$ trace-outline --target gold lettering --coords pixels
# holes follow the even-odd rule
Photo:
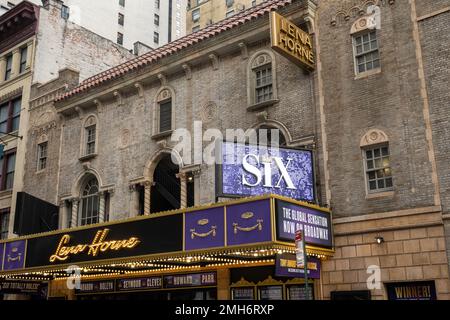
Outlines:
[[[61,239],[59,243],[55,253],[49,258],[50,262],[55,262],[56,260],[63,261],[67,260],[70,255],[77,255],[83,252],[89,247],[87,254],[95,257],[101,252],[105,252],[110,250],[131,249],[137,246],[140,242],[139,238],[133,237],[128,239],[120,240],[105,241],[106,238],[109,232],[109,229],[105,229],[97,231],[91,244],[80,244],[68,247],[64,246],[69,243],[71,238],[70,235],[64,235]]]
[[[313,51],[312,39],[310,35],[280,15],[273,11],[271,18],[272,19],[271,28],[272,48],[281,54],[285,55],[286,57],[303,67],[309,69],[313,69],[315,64],[315,57]]]

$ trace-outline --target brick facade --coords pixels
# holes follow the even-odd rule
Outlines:
[[[278,102],[255,111],[248,110],[247,81],[250,61],[255,54],[270,50],[267,15],[167,57],[91,89],[83,89],[84,93],[72,93],[56,103],[32,109],[32,118],[40,120],[48,109],[56,120],[48,143],[61,151],[47,171],[56,179],[41,196],[49,200],[57,195],[62,215],[68,216],[67,202],[79,195],[80,182],[87,173],[98,177],[101,189],[110,193],[110,221],[137,215],[135,190],[130,185],[151,180],[151,168],[158,159],[157,155],[173,146],[169,138],[153,136],[156,97],[162,88],[170,88],[174,94],[175,128],[191,129],[195,120],[203,120],[203,129],[249,128],[266,123],[280,123],[289,133],[288,146],[315,146],[317,183],[320,203],[330,205],[333,212],[336,253],[333,258],[323,262],[321,299],[329,299],[331,291],[367,290],[368,267],[373,265],[381,267],[381,287],[371,291],[373,299],[387,299],[385,283],[424,280],[435,280],[438,299],[450,299],[446,239],[444,222],[447,205],[446,165],[448,122],[445,113],[448,77],[447,33],[441,31],[448,16],[446,12],[418,21],[418,17],[442,10],[449,1],[437,1],[435,6],[425,6],[423,1],[377,1],[381,14],[381,29],[377,29],[382,69],[370,74],[355,76],[351,28],[367,9],[367,1],[337,1],[318,2],[314,27],[317,55],[317,70],[309,75],[278,54],[274,54],[277,78]],[[371,130],[382,133],[389,144],[394,187],[388,192],[373,194],[367,192],[361,140]],[[196,179],[196,204],[214,203],[214,167],[202,164],[200,174]],[[81,158],[83,123],[92,115],[96,116],[98,129],[98,153],[87,161]],[[279,12],[294,21],[301,21],[305,1],[294,1]],[[34,158],[28,157],[25,185],[32,189],[39,182]],[[38,137],[29,135],[29,150],[36,150]],[[380,245],[375,241],[378,236],[384,238]],[[424,94],[424,83],[428,88],[428,95]],[[36,121],[36,127],[46,124]]]

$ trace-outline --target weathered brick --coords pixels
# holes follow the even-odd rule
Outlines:
[[[411,239],[424,238],[428,237],[427,236],[427,229],[425,228],[414,228],[416,229],[411,229],[410,232]]]
[[[439,265],[430,265],[428,266],[423,266],[423,277],[427,279],[436,279],[440,277],[441,275],[441,266]]]
[[[344,282],[347,283],[357,283],[358,281],[358,271],[344,271],[343,276]]]
[[[423,270],[421,266],[417,266],[413,267],[406,267],[406,278],[409,280],[416,280],[423,279],[424,275],[423,274]]]
[[[410,266],[413,264],[412,259],[412,255],[410,254],[402,254],[396,256],[396,260],[397,266],[401,267],[402,266]]]
[[[335,265],[336,271],[345,270],[349,270],[350,266],[349,259],[340,259],[335,261]]]
[[[361,269],[365,268],[364,258],[351,258],[350,260],[349,258],[350,265],[350,269],[353,270]]]
[[[438,250],[438,246],[437,239],[435,238],[429,238],[431,239],[426,238],[428,239],[421,239],[420,241],[420,245],[421,251],[436,251]]]
[[[345,246],[347,247],[342,247],[342,257],[347,258],[352,257],[356,257],[356,247],[354,246]]]
[[[408,240],[403,242],[404,252],[406,253],[419,252],[420,250],[420,241],[418,240]]]
[[[392,255],[388,256],[381,256],[380,259],[380,267],[384,268],[391,267],[395,267],[396,265],[396,257],[395,255]]]
[[[390,268],[389,271],[389,278],[391,281],[394,280],[405,280],[406,278],[406,271],[404,267],[400,267],[396,268]]]
[[[410,230],[408,229],[404,230],[402,230],[394,231],[394,240],[403,240],[410,239]]]
[[[412,261],[414,265],[425,265],[430,264],[430,254],[428,253],[416,253],[412,254]]]
[[[388,253],[391,254],[395,254],[402,253],[404,252],[403,245],[403,241],[397,241],[395,242],[391,242],[387,243],[388,249]]]
[[[367,256],[371,256],[372,255],[371,250],[371,245],[367,245],[369,244],[365,245],[360,245],[356,246],[356,250],[357,256],[363,257]]]

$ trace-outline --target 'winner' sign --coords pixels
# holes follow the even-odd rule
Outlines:
[[[271,12],[271,41],[273,49],[301,67],[310,70],[314,70],[315,66],[315,58],[313,50],[312,39],[310,35],[285,18],[275,12]]]

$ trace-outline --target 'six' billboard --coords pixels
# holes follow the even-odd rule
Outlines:
[[[314,185],[313,162],[312,152],[308,150],[299,150],[283,148],[274,148],[262,146],[251,145],[247,145],[231,142],[222,142],[220,157],[221,163],[217,165],[217,183],[216,190],[217,196],[231,197],[242,196],[253,196],[272,193],[298,200],[310,201],[314,201]]]

